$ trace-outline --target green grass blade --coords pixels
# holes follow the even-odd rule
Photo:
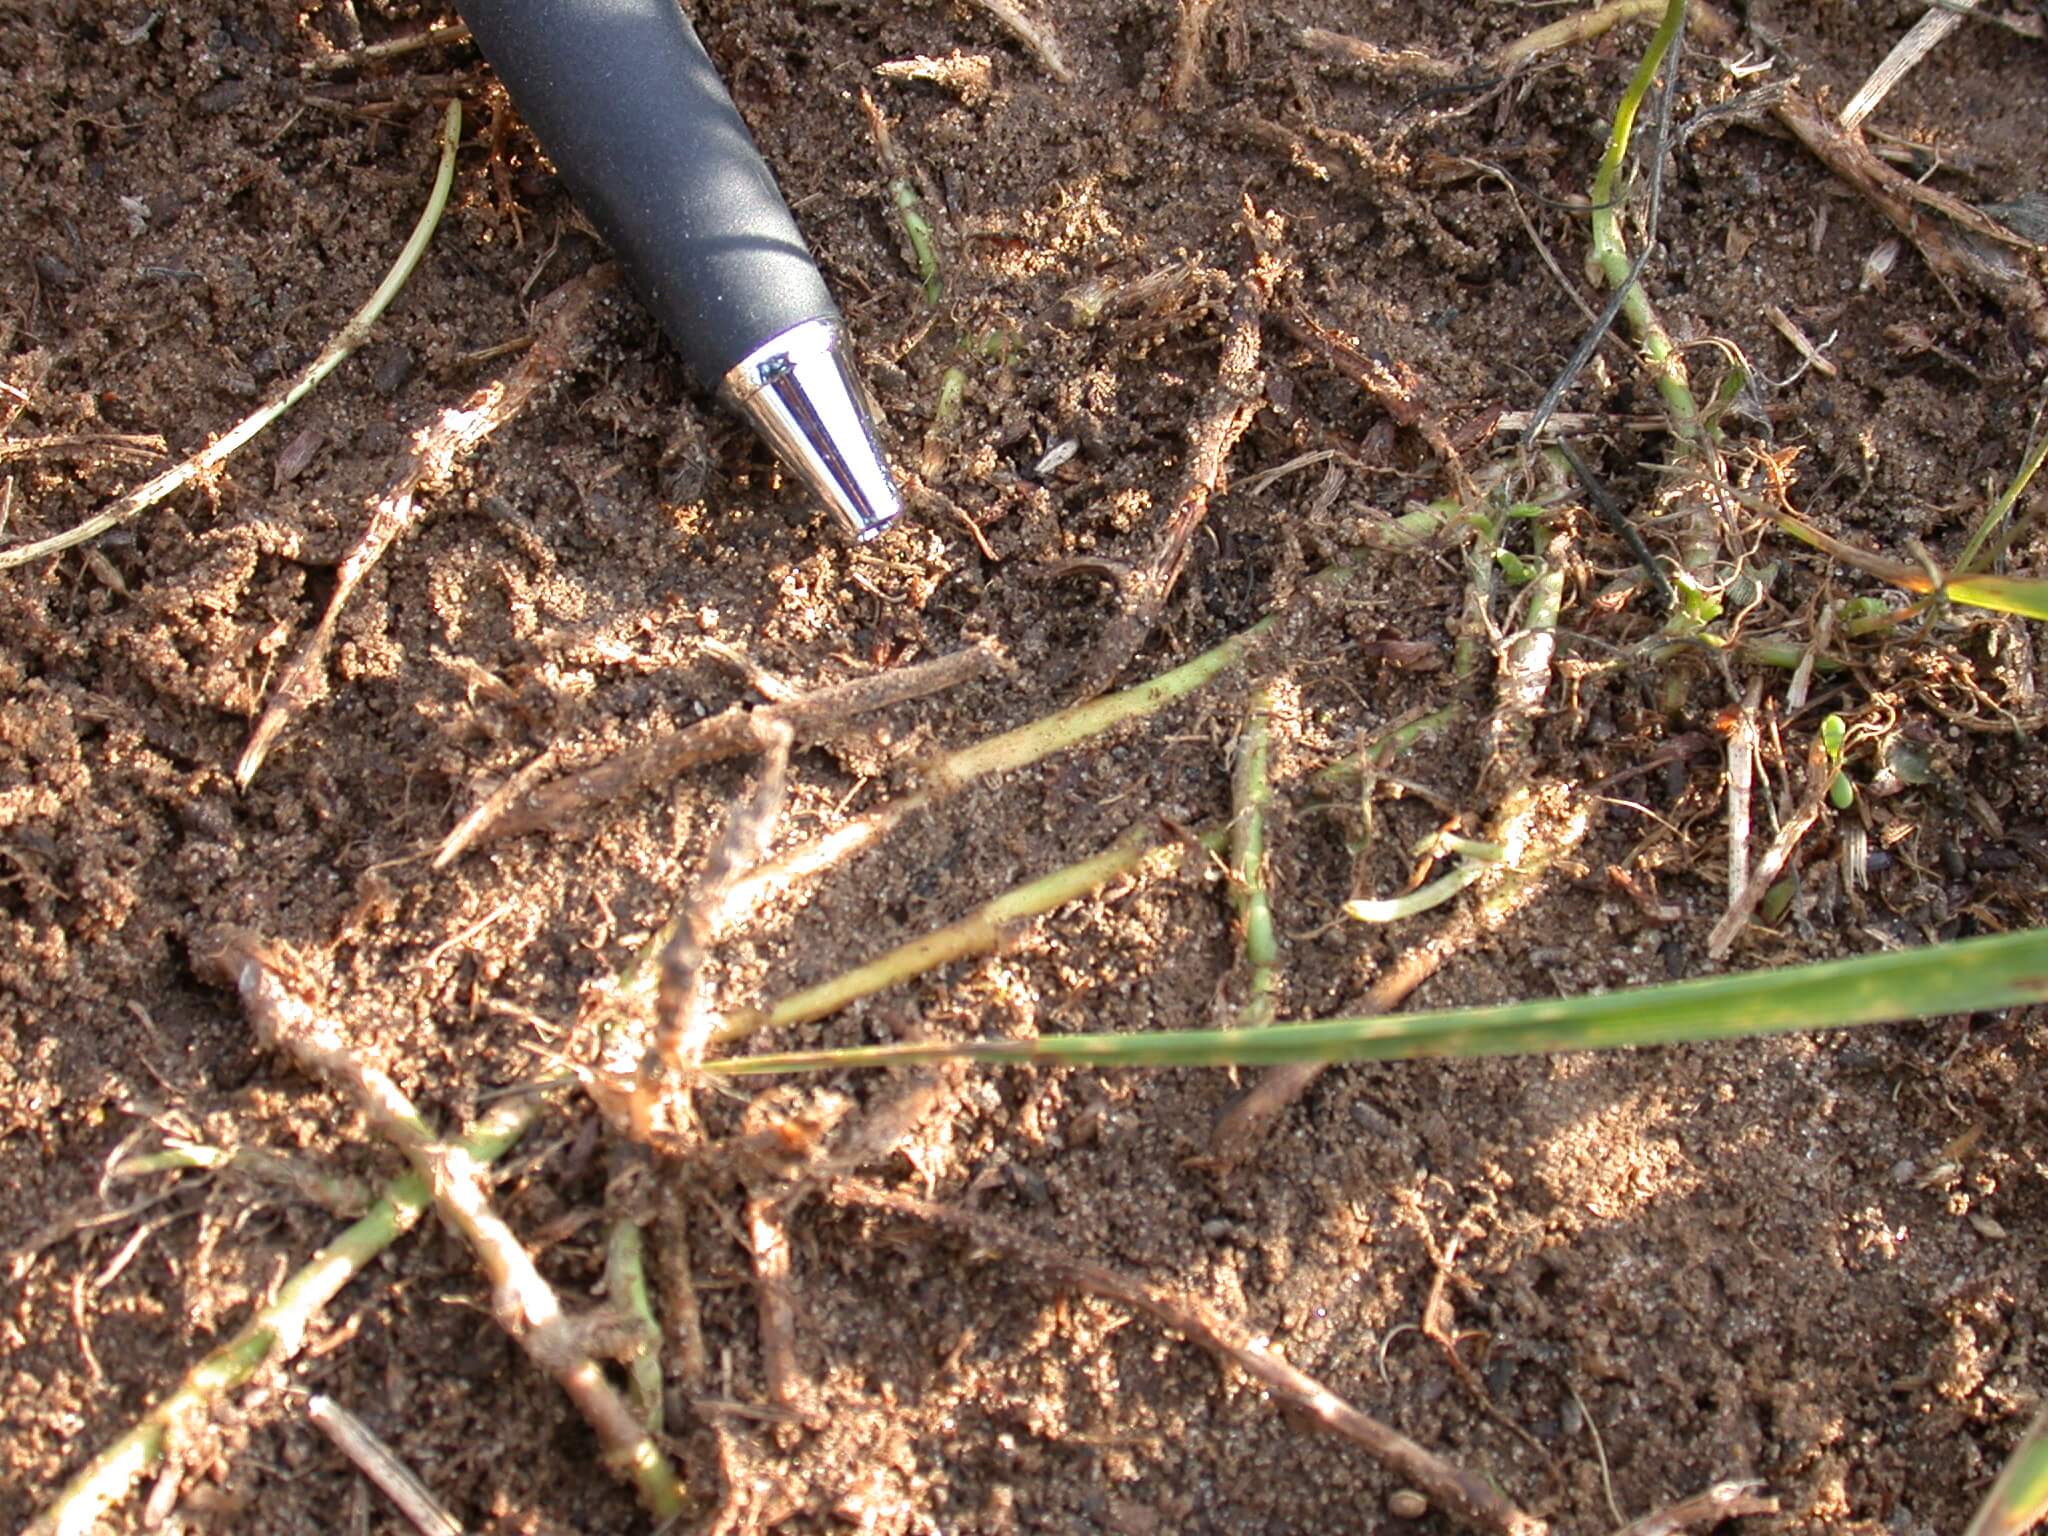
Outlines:
[[[2048,619],[2048,579],[1984,575],[1952,577],[1942,590],[1953,601],[1984,609],[2015,614],[2033,619]]]
[[[1985,1501],[1966,1530],[1963,1536],[2021,1536],[2048,1515],[2048,1409],[2044,1409],[2034,1420],[2027,1433],[2006,1464]]]
[[[2048,1000],[2048,928],[1811,965],[1500,1007],[1273,1025],[1262,1029],[1048,1037],[1032,1040],[924,1043],[754,1056],[706,1064],[708,1073],[740,1075],[966,1060],[991,1063],[1040,1062],[1132,1067],[1249,1065],[1500,1055],[1636,1046],[1825,1029],[2002,1008]]]

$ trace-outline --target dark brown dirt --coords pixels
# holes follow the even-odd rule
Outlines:
[[[600,256],[518,127],[494,180],[486,129],[503,101],[465,48],[314,82],[298,66],[342,37],[338,4],[27,2],[0,13],[0,421],[68,444],[4,458],[9,542],[69,527],[147,471],[84,438],[138,432],[190,452],[317,351],[384,271],[424,196],[438,105],[456,92],[472,107],[454,198],[430,253],[369,347],[221,476],[78,552],[0,575],[0,1374],[0,1527],[14,1528],[337,1228],[330,1213],[260,1186],[187,1173],[97,1189],[109,1153],[152,1125],[305,1157],[373,1182],[393,1168],[334,1097],[253,1046],[234,1000],[194,979],[190,947],[222,921],[294,946],[361,1044],[444,1123],[523,1075],[699,870],[746,770],[707,770],[561,836],[518,839],[432,874],[422,850],[551,740],[575,764],[744,696],[702,635],[817,684],[997,636],[1016,672],[892,714],[889,735],[798,755],[788,845],[913,783],[919,758],[1055,708],[1111,610],[1098,582],[1042,572],[1071,556],[1143,559],[1175,492],[1189,414],[1212,382],[1246,199],[1284,223],[1281,300],[1413,371],[1426,410],[1452,428],[1533,405],[1584,327],[1481,160],[1504,166],[1565,271],[1583,282],[1581,198],[1643,29],[1571,49],[1484,101],[1302,52],[1302,24],[1467,61],[1552,14],[1520,7],[1222,0],[1185,107],[1164,104],[1178,8],[1085,0],[1052,9],[1079,83],[1060,87],[976,7],[700,2],[693,10],[849,313],[906,463],[918,461],[943,371],[970,371],[961,420],[929,444],[930,483],[983,528],[994,562],[942,507],[859,554],[838,543],[738,426],[704,408],[634,304],[610,304],[596,363],[490,441],[369,581],[340,626],[326,699],[287,734],[247,794],[229,776],[271,678],[300,641],[408,432],[501,366],[468,355],[522,335],[526,305]],[[1188,1167],[1235,1088],[1225,1073],[981,1072],[887,1171],[1239,1313],[1335,1390],[1581,1533],[1630,1516],[1738,1474],[1763,1480],[1786,1512],[1745,1529],[1913,1534],[1960,1529],[2042,1392],[2048,1021],[2039,1010],[1818,1039],[1329,1074],[1232,1179]],[[744,1530],[1398,1531],[1378,1468],[1279,1416],[1206,1357],[1101,1303],[1042,1292],[947,1240],[812,1206],[794,1218],[800,1359],[830,1417],[815,1431],[739,1420],[748,1474],[726,1491],[708,1433],[687,1419],[676,1446],[708,1510],[730,1491]],[[1798,450],[1796,500],[1823,527],[1886,553],[1952,556],[2023,448],[2042,370],[2006,317],[1939,287],[1909,249],[1880,286],[1859,290],[1861,264],[1891,231],[1784,137],[1724,118],[1675,155],[1648,285],[1681,340],[1729,339],[1770,379],[1798,361],[1763,313],[1781,307],[1836,361],[1729,418],[1733,442]],[[347,1290],[318,1351],[242,1393],[185,1439],[171,1529],[282,1532],[399,1527],[302,1418],[303,1393],[323,1390],[370,1419],[475,1530],[615,1532],[642,1524],[561,1398],[500,1337],[461,1247],[423,1229]],[[1820,714],[1893,715],[1932,757],[1933,781],[1861,806],[1877,855],[1867,890],[1844,884],[1841,818],[1807,838],[1793,909],[1731,957],[1742,968],[2040,923],[2048,774],[2011,717],[2035,718],[2034,625],[1966,616],[1870,643],[1796,715],[1768,672],[1770,785],[1787,809]],[[1108,740],[946,802],[759,921],[717,958],[723,997],[749,1003],[833,973],[1164,811],[1191,825],[1224,815],[1242,676]],[[1465,575],[1452,556],[1378,556],[1259,660],[1284,696],[1274,882],[1282,928],[1306,936],[1356,889],[1395,890],[1441,815],[1418,796],[1380,801],[1377,841],[1354,865],[1355,813],[1321,805],[1306,776],[1390,719],[1492,686],[1449,671]],[[1270,612],[1366,520],[1453,489],[1429,445],[1272,322],[1266,404],[1231,459],[1238,482],[1308,451],[1338,457],[1216,504],[1160,632],[1125,678],[1146,676]],[[1421,1005],[1491,1001],[1698,974],[1727,892],[1719,746],[1600,791],[1590,837],[1533,907],[1422,990]],[[788,1042],[1207,1024],[1237,996],[1225,889],[1196,877],[1118,885],[1024,930],[1011,948],[799,1031]],[[1595,603],[1629,557],[1591,518],[1559,514],[1574,531],[1562,658],[1528,768],[1593,787],[1738,702],[1748,665],[1640,661],[1655,605]],[[1982,203],[2048,190],[2048,45],[1970,23],[1899,89],[1875,122],[1942,155],[1936,183]],[[1689,53],[1679,117],[1789,73],[1842,101],[1921,7],[1756,4],[1749,18],[1787,52],[1765,76],[1763,42]],[[605,1160],[580,1102],[557,1110],[500,1196],[572,1303],[600,1280]],[[716,1393],[745,1404],[764,1391],[733,1201],[716,1191],[690,1209]],[[1649,515],[1664,437],[1626,424],[1656,400],[1614,343],[1565,404],[1604,417],[1579,443],[1625,504]],[[1285,1014],[1338,1013],[1433,919],[1288,943]],[[904,259],[858,97],[872,92],[938,222],[946,295],[934,311]],[[1779,567],[1748,632],[1807,637],[1820,603],[1883,590],[1773,536],[1755,557]],[[1398,773],[1483,821],[1477,731],[1461,728],[1402,760]],[[996,95],[981,105],[871,74],[879,62],[958,49],[994,56]],[[1480,1406],[1412,1325],[1454,1235],[1456,1324],[1491,1402]],[[1201,269],[1164,304],[1082,325],[1067,295],[1190,261]],[[372,39],[446,18],[435,6],[358,0]],[[276,488],[277,456],[307,427],[325,444],[302,476]],[[1468,471],[1511,469],[1509,439],[1459,438]],[[153,1194],[157,1204],[38,1248],[39,1237]],[[1675,910],[1653,918],[1607,878],[1613,865]],[[1040,485],[1033,466],[1067,437],[1081,452]],[[2048,543],[2024,534],[2012,568],[2048,569]]]

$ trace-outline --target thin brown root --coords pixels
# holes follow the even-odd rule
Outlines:
[[[1390,1012],[1450,960],[1501,927],[1541,892],[1550,867],[1582,841],[1590,825],[1590,808],[1565,785],[1553,782],[1510,794],[1486,837],[1501,844],[1505,856],[1476,883],[1477,899],[1450,917],[1433,936],[1404,953],[1350,1011],[1361,1015]],[[1300,1098],[1324,1071],[1328,1063],[1299,1063],[1270,1069],[1222,1115],[1212,1136],[1210,1165],[1225,1170],[1236,1167],[1255,1151],[1276,1119]]]
[[[492,1287],[492,1314],[535,1364],[559,1383],[594,1430],[606,1468],[633,1481],[649,1511],[664,1521],[682,1512],[685,1489],[666,1456],[639,1424],[588,1348],[590,1330],[570,1318],[524,1246],[491,1204],[478,1159],[459,1143],[438,1139],[389,1075],[352,1055],[342,1026],[302,997],[271,950],[245,932],[224,929],[198,961],[203,974],[237,988],[252,1027],[266,1046],[286,1052],[307,1072],[352,1098],[377,1132],[401,1151],[431,1188],[436,1209],[470,1246]]]
[[[981,1247],[997,1250],[1041,1272],[1049,1280],[1126,1306],[1211,1351],[1250,1375],[1285,1406],[1297,1410],[1320,1428],[1359,1446],[1397,1477],[1424,1490],[1436,1504],[1482,1530],[1510,1536],[1542,1536],[1548,1525],[1520,1509],[1487,1479],[1464,1470],[1362,1412],[1257,1341],[1248,1328],[1199,1300],[1066,1254],[989,1217],[920,1199],[861,1180],[839,1179],[828,1195],[835,1204],[892,1213],[964,1235]]]
[[[1778,1499],[1758,1492],[1763,1485],[1753,1481],[1726,1481],[1617,1529],[1613,1536],[1676,1536],[1688,1530],[1715,1527],[1722,1521],[1778,1514],[1781,1508]]]
[[[987,13],[1027,47],[1051,76],[1063,84],[1073,84],[1076,76],[1066,61],[1049,24],[1032,16],[1015,0],[971,0],[974,4]]]
[[[1148,638],[1187,562],[1191,538],[1203,522],[1231,452],[1263,403],[1264,376],[1259,367],[1261,326],[1276,274],[1269,260],[1257,256],[1252,275],[1240,282],[1231,302],[1230,327],[1224,343],[1216,380],[1190,425],[1188,466],[1163,534],[1152,555],[1121,584],[1121,609],[1107,626],[1082,674],[1077,696],[1084,701],[1103,694]],[[1247,201],[1246,217],[1256,231],[1259,220]]]
[[[447,858],[498,839],[549,829],[688,768],[761,750],[763,728],[777,718],[788,722],[798,746],[834,734],[859,715],[949,689],[997,669],[997,650],[985,643],[926,662],[824,687],[800,697],[757,707],[735,705],[711,717],[622,752],[597,765],[508,800],[495,817],[472,825],[475,815],[465,819],[466,842]]]
[[[537,314],[536,341],[505,376],[471,395],[461,406],[446,410],[417,434],[402,464],[373,505],[363,534],[338,569],[336,584],[323,615],[283,673],[255,727],[236,768],[237,786],[246,788],[282,732],[324,691],[324,664],[340,615],[359,584],[396,540],[416,526],[422,513],[421,494],[444,482],[460,461],[561,374],[579,367],[589,356],[596,338],[588,320],[591,306],[613,283],[616,270],[604,266],[570,282],[542,301]]]
[[[1729,907],[1709,935],[1708,953],[1715,961],[1724,958],[1742,933],[1752,913],[1782,871],[1797,845],[1819,818],[1836,771],[1827,758],[1818,739],[1808,754],[1809,785],[1797,809],[1783,824],[1739,893],[1732,894]]]

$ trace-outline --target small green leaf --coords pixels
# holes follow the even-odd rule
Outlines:
[[[1854,801],[1855,793],[1853,784],[1846,773],[1838,770],[1831,781],[1827,792],[1829,803],[1837,810],[1847,810]]]
[[[1820,732],[1821,744],[1830,762],[1839,763],[1842,757],[1847,731],[1846,722],[1837,714],[1831,713],[1821,721]]]
[[[1495,550],[1495,560],[1510,583],[1516,586],[1524,585],[1534,579],[1541,569],[1540,565],[1527,562],[1506,549]]]
[[[1759,905],[1758,915],[1765,924],[1775,924],[1785,915],[1798,892],[1800,884],[1797,873],[1786,875],[1769,887]]]
[[[1699,626],[1706,626],[1722,614],[1722,604],[1719,596],[1703,589],[1687,577],[1680,575],[1674,578],[1674,588],[1678,601],[1678,610],[1686,619]]]

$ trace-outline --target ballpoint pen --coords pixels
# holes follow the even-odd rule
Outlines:
[[[790,472],[823,503],[850,537],[866,541],[887,527],[900,506],[837,310],[767,167],[677,0],[458,0],[472,35],[583,211],[607,241],[700,385],[715,390],[753,424]]]

